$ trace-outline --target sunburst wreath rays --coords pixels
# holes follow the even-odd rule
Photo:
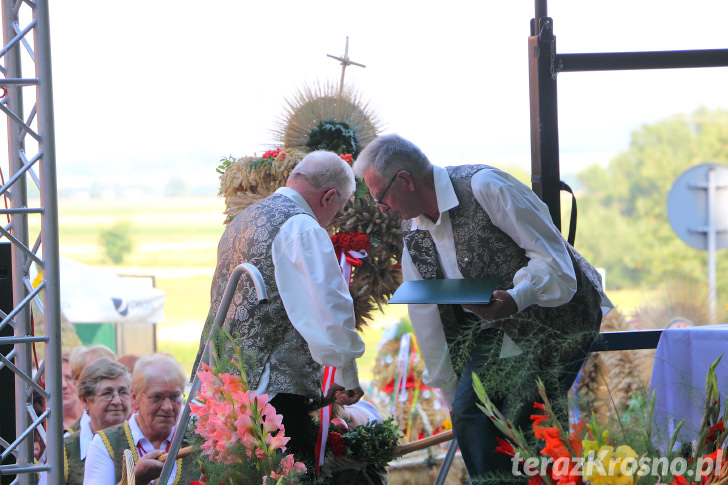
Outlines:
[[[272,131],[277,143],[287,148],[307,152],[312,150],[308,148],[311,133],[322,122],[329,120],[341,123],[343,122],[355,128],[359,143],[362,148],[375,139],[381,130],[381,122],[370,107],[353,88],[345,87],[340,94],[338,87],[330,83],[317,83],[302,88],[290,98],[286,100],[283,114]]]

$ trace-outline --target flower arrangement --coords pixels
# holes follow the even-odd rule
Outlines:
[[[682,453],[674,451],[676,437],[680,427],[674,431],[666,453],[662,453],[653,447],[650,424],[654,407],[654,394],[650,400],[640,442],[618,444],[610,438],[609,430],[602,430],[595,415],[588,424],[582,420],[567,431],[560,423],[552,408],[541,381],[537,382],[538,391],[543,403],[534,403],[535,413],[530,417],[533,424],[533,436],[543,444],[541,448],[521,430],[514,427],[492,403],[477,375],[473,373],[473,387],[481,402],[479,406],[507,439],[497,438],[498,446],[495,450],[512,457],[514,476],[528,476],[529,485],[543,484],[576,485],[634,485],[638,484],[681,485],[728,485],[728,432],[724,426],[728,415],[728,402],[724,407],[722,414],[715,370],[720,358],[711,365],[706,378],[706,403],[703,424],[698,439]]]
[[[240,349],[233,344],[237,359],[232,359],[231,364],[237,374],[219,372],[218,365],[211,367],[203,364],[203,370],[198,372],[202,384],[201,389],[196,395],[196,401],[190,404],[191,413],[195,418],[191,425],[198,438],[196,443],[201,450],[200,458],[205,480],[210,483],[239,484],[261,484],[272,483],[281,484],[296,483],[307,468],[303,463],[296,462],[293,455],[285,453],[286,443],[291,439],[286,437],[282,418],[268,402],[267,395],[256,395],[248,388]]]
[[[280,155],[280,161],[284,161],[286,154],[282,147],[278,147],[277,149],[265,151],[261,158],[265,159],[277,160]]]
[[[361,231],[350,231],[346,232],[339,232],[331,236],[331,240],[335,248],[339,248],[345,251],[368,251],[371,247],[371,243],[369,235]]]
[[[275,162],[282,164],[285,162],[288,152],[281,147],[264,152],[262,156],[258,158],[254,158],[249,161],[249,169],[258,169],[262,167],[262,166],[271,165]]]
[[[324,475],[333,476],[336,483],[351,483],[356,480],[356,475],[367,476],[370,483],[378,481],[376,477],[386,476],[386,467],[393,458],[393,451],[401,435],[400,429],[392,416],[382,421],[376,421],[350,428],[342,418],[331,419],[326,446],[326,457],[322,471]]]

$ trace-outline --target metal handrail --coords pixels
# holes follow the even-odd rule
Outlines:
[[[230,304],[234,295],[237,284],[243,272],[247,272],[253,281],[258,299],[258,303],[266,303],[268,299],[264,281],[260,272],[255,266],[249,263],[242,263],[234,269],[228,281],[214,321],[209,331],[209,335],[205,344],[204,349],[197,368],[193,370],[194,380],[188,397],[179,419],[162,472],[157,483],[162,484],[168,484],[190,417],[190,404],[201,387],[201,381],[197,373],[203,363],[208,363],[210,354],[210,345],[216,337],[218,331],[225,319]]]

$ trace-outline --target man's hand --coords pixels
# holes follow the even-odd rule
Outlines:
[[[508,292],[501,290],[495,290],[491,297],[491,303],[487,304],[466,304],[462,305],[463,308],[474,313],[484,320],[491,321],[512,316],[518,312],[518,308],[516,303]]]
[[[134,468],[135,482],[140,485],[147,484],[160,476],[163,468],[163,463],[156,459],[163,453],[161,450],[154,450],[141,457]]]
[[[344,387],[334,383],[332,383],[326,395],[321,403],[321,407],[327,406],[337,401],[337,392],[345,391]]]
[[[350,405],[356,403],[364,394],[363,390],[359,387],[351,390],[347,390],[343,387],[334,383],[330,387],[322,402],[322,407],[329,405],[335,402],[342,405]]]
[[[351,405],[355,403],[360,400],[364,393],[360,387],[350,390],[341,390],[336,392],[336,402],[341,405]]]

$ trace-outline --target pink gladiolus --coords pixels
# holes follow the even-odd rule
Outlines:
[[[265,432],[269,432],[276,431],[282,426],[282,421],[283,415],[278,415],[273,412],[273,413],[264,414],[265,418],[263,422],[263,428]]]
[[[223,382],[224,388],[229,392],[240,391],[244,391],[244,385],[240,376],[236,376],[229,374],[220,374],[220,377]]]
[[[255,449],[258,444],[258,442],[256,438],[250,434],[246,434],[242,437],[241,442],[242,444],[246,449],[251,450]]]
[[[196,416],[196,433],[204,439],[201,445],[203,457],[212,462],[230,466],[231,473],[240,473],[239,465],[248,460],[255,463],[255,477],[237,477],[231,475],[232,483],[267,483],[272,485],[280,479],[288,480],[292,472],[306,472],[304,463],[295,462],[294,455],[284,455],[276,450],[284,451],[290,438],[286,437],[281,415],[276,414],[275,408],[269,404],[267,395],[257,395],[248,389],[244,377],[237,375],[220,373],[204,364],[198,375],[202,383],[201,389],[196,396],[197,403],[191,403],[191,413]]]
[[[238,431],[239,436],[242,438],[243,435],[248,433],[248,431],[252,426],[252,422],[250,414],[240,414],[234,422],[234,426]]]
[[[290,439],[290,438],[285,436],[282,430],[275,436],[268,434],[266,442],[271,450],[281,449],[283,451],[287,450],[285,446]]]
[[[279,465],[279,470],[282,475],[286,475],[290,472],[294,465],[294,456],[291,454],[284,456]]]

